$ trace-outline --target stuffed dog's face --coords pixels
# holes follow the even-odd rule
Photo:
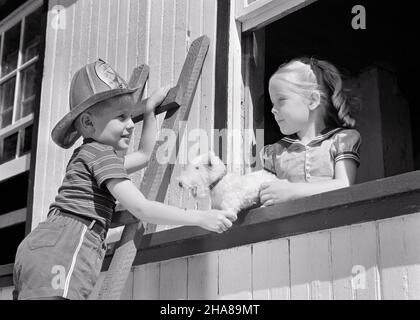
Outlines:
[[[210,185],[215,181],[226,173],[226,168],[222,161],[212,152],[200,155],[192,160],[182,172],[181,175],[177,178],[180,188],[189,189],[193,197],[204,197],[208,194]]]

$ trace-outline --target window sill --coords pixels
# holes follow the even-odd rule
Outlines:
[[[34,114],[32,113],[18,120],[14,123],[5,127],[0,129],[0,138],[5,138],[3,137],[9,136],[15,133],[22,128],[26,127],[33,123],[34,118]]]
[[[1,229],[16,225],[17,224],[22,223],[26,221],[27,212],[27,208],[23,208],[14,211],[2,214],[0,214],[0,231],[2,230]]]
[[[2,181],[29,170],[30,166],[30,159],[31,153],[26,154],[14,159],[6,162],[0,165],[0,181]]]
[[[181,227],[144,235],[141,242],[133,265],[137,265],[234,247],[264,241],[348,225],[384,219],[412,213],[420,212],[420,170],[391,177],[376,180],[329,192],[291,201],[268,207],[254,209],[240,213],[237,220],[230,230],[222,234],[213,233],[197,227]],[[103,270],[107,270],[111,260],[114,248],[111,249],[104,262]]]

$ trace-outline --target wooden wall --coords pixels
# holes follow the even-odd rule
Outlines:
[[[420,212],[403,216],[300,235],[186,257],[142,265],[133,267],[123,295],[123,299],[306,299],[420,299],[420,231]],[[0,299],[12,299],[12,288],[0,288]],[[105,273],[102,273],[99,281],[103,280]]]
[[[73,149],[64,150],[55,145],[50,138],[50,133],[53,127],[68,110],[68,93],[71,77],[80,67],[101,57],[115,68],[124,77],[128,79],[133,68],[139,64],[146,63],[151,67],[146,96],[159,87],[168,84],[175,85],[190,43],[202,34],[206,34],[211,40],[209,51],[204,65],[201,79],[197,89],[188,124],[188,132],[195,128],[203,128],[209,131],[213,126],[214,78],[216,19],[217,1],[209,0],[49,0],[49,6],[43,81],[42,86],[39,135],[35,180],[32,229],[45,218],[50,204],[53,200],[60,185],[65,171],[65,167]],[[171,186],[168,192],[166,202],[175,205],[192,207],[196,206],[207,207],[208,203],[197,204],[175,186]],[[57,6],[61,6],[60,21],[61,28],[57,28]],[[137,144],[141,128],[139,124],[133,144]],[[132,178],[139,185],[141,173]],[[179,173],[180,168],[175,166],[174,175]]]
[[[13,287],[3,287],[5,288],[0,288],[0,300],[12,300],[12,297]]]
[[[133,267],[124,294],[124,299],[303,299],[420,299],[420,232],[420,213],[397,217],[279,239],[213,252]]]

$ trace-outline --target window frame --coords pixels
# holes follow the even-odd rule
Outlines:
[[[0,21],[0,34],[2,34],[1,41],[5,40],[4,33],[17,24],[21,23],[20,27],[20,31],[18,61],[15,70],[2,77],[2,83],[26,70],[35,66],[35,70],[40,72],[36,74],[34,95],[35,106],[32,112],[13,122],[5,128],[0,129],[0,139],[10,136],[18,132],[18,140],[16,146],[16,154],[15,158],[0,164],[0,182],[8,183],[8,179],[23,173],[29,172],[28,188],[28,199],[22,208],[4,213],[0,216],[0,230],[20,224],[25,222],[25,235],[29,234],[30,228],[33,192],[34,167],[36,158],[36,146],[39,111],[40,95],[40,80],[42,76],[43,67],[41,68],[40,64],[44,57],[45,43],[45,22],[44,18],[45,0],[28,0]],[[40,39],[39,50],[35,56],[22,63],[24,53],[21,49],[23,45],[25,23],[21,22],[38,10],[42,10],[41,19],[39,23],[41,27],[39,33]],[[7,274],[13,270],[13,263],[0,266],[0,288],[13,284]],[[13,109],[14,115],[18,111],[24,114],[22,109],[17,107],[16,102],[16,98],[20,98],[16,93],[16,87],[19,87],[19,95],[23,94],[24,84],[22,80],[19,86],[15,85],[15,93]],[[32,125],[32,131],[29,139],[31,142],[31,148],[25,151],[20,144],[25,143],[26,135],[25,129]],[[28,38],[28,44],[35,38]],[[21,75],[24,81],[25,74]],[[17,116],[13,115],[13,121]],[[3,44],[0,49],[3,50]]]
[[[241,23],[241,28],[243,32],[260,28],[282,17],[306,6],[318,0],[256,0],[248,4],[248,0],[235,0],[235,5],[236,9],[235,16],[236,20]]]
[[[22,91],[22,72],[31,66],[36,64],[40,57],[40,53],[23,63],[23,58],[22,49],[25,32],[26,17],[42,7],[44,0],[33,0],[25,3],[0,22],[0,33],[1,37],[0,50],[0,57],[2,57],[5,39],[4,34],[11,28],[20,23],[20,33],[18,59],[16,69],[2,77],[0,76],[0,84],[4,83],[10,79],[16,76],[12,117],[12,123],[4,128],[0,128],[0,149],[3,143],[3,139],[18,132],[18,137],[16,147],[16,153],[15,158],[0,164],[0,168],[4,169],[0,177],[0,182],[13,176],[26,171],[30,170],[30,164],[31,152],[25,153],[19,156],[21,147],[20,144],[22,140],[21,135],[25,133],[18,131],[23,131],[28,127],[34,123],[34,112],[21,118],[16,120],[18,109],[18,102],[21,97]],[[1,76],[1,64],[0,66],[0,74]]]

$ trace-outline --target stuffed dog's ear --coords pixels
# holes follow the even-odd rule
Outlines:
[[[212,162],[212,158],[210,153],[207,153],[206,155],[207,159],[203,159],[204,161],[203,165],[208,168],[211,168],[213,164]]]
[[[207,166],[210,167],[211,167],[216,164],[219,160],[218,158],[213,151],[209,151],[208,156],[208,162]]]

